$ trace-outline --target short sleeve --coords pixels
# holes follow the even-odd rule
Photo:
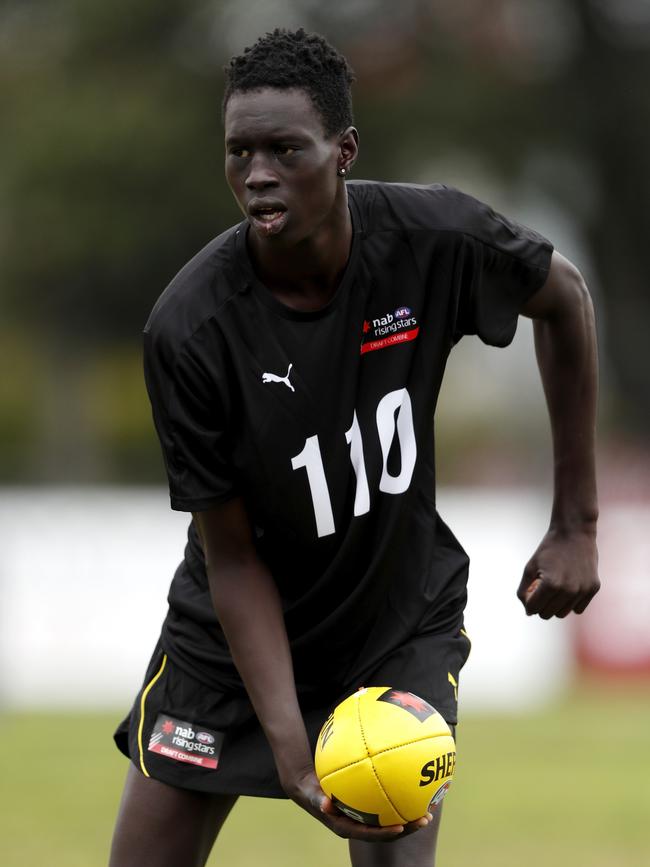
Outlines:
[[[154,422],[161,445],[169,484],[171,508],[182,511],[203,511],[238,494],[231,458],[231,438],[229,434],[229,419],[230,411],[224,363],[213,344],[207,352],[208,341],[196,335],[180,349],[172,349],[161,336],[155,336],[144,330],[144,369],[146,386],[151,403]]]
[[[454,308],[453,337],[455,343],[464,335],[478,335],[485,344],[501,347],[507,346],[515,335],[519,313],[527,300],[543,285],[548,274],[553,248],[552,244],[538,233],[495,212],[487,205],[469,196],[462,195],[462,217],[460,244],[460,278],[457,284],[457,296]]]

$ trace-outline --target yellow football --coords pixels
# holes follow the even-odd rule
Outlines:
[[[340,703],[326,721],[319,735],[315,756],[315,768],[322,788],[340,810],[355,820],[368,824],[382,826],[400,824],[420,818],[440,803],[450,785],[454,772],[456,756],[455,742],[443,717],[427,702],[411,693],[387,687],[371,687],[361,689]]]

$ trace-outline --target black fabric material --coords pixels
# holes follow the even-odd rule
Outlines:
[[[177,787],[217,794],[233,794],[281,798],[287,797],[280,785],[271,751],[245,692],[207,690],[203,684],[168,658],[163,673],[147,693],[143,704],[141,695],[161,668],[164,652],[158,643],[151,658],[142,687],[128,716],[121,722],[114,735],[116,745],[142,772],[142,763],[151,777]],[[457,714],[456,694],[449,681],[450,673],[457,682],[459,672],[469,653],[470,643],[466,636],[459,631],[450,635],[422,635],[401,647],[370,674],[367,682],[354,682],[335,692],[299,688],[299,699],[313,753],[321,728],[335,705],[362,686],[385,686],[411,692],[424,698],[438,710],[449,724],[455,737]],[[225,734],[216,769],[204,768],[156,754],[148,749],[151,733],[159,714],[191,723],[195,730],[206,729]],[[140,733],[141,709],[144,703],[144,721]]]

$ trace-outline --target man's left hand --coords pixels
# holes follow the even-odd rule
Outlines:
[[[582,613],[600,588],[597,569],[598,557],[595,528],[565,530],[550,529],[526,566],[517,594],[528,615],[538,614],[541,618],[547,620],[554,616],[563,618],[573,611],[578,614]]]

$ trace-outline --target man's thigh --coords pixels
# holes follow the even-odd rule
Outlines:
[[[349,840],[350,855],[352,867],[432,867],[435,863],[435,853],[441,817],[442,804],[433,811],[433,819],[427,827],[393,843],[368,843],[355,840]]]
[[[130,764],[114,833],[109,867],[202,867],[207,859],[215,839],[236,800],[236,796],[214,795],[181,789],[144,776]]]

